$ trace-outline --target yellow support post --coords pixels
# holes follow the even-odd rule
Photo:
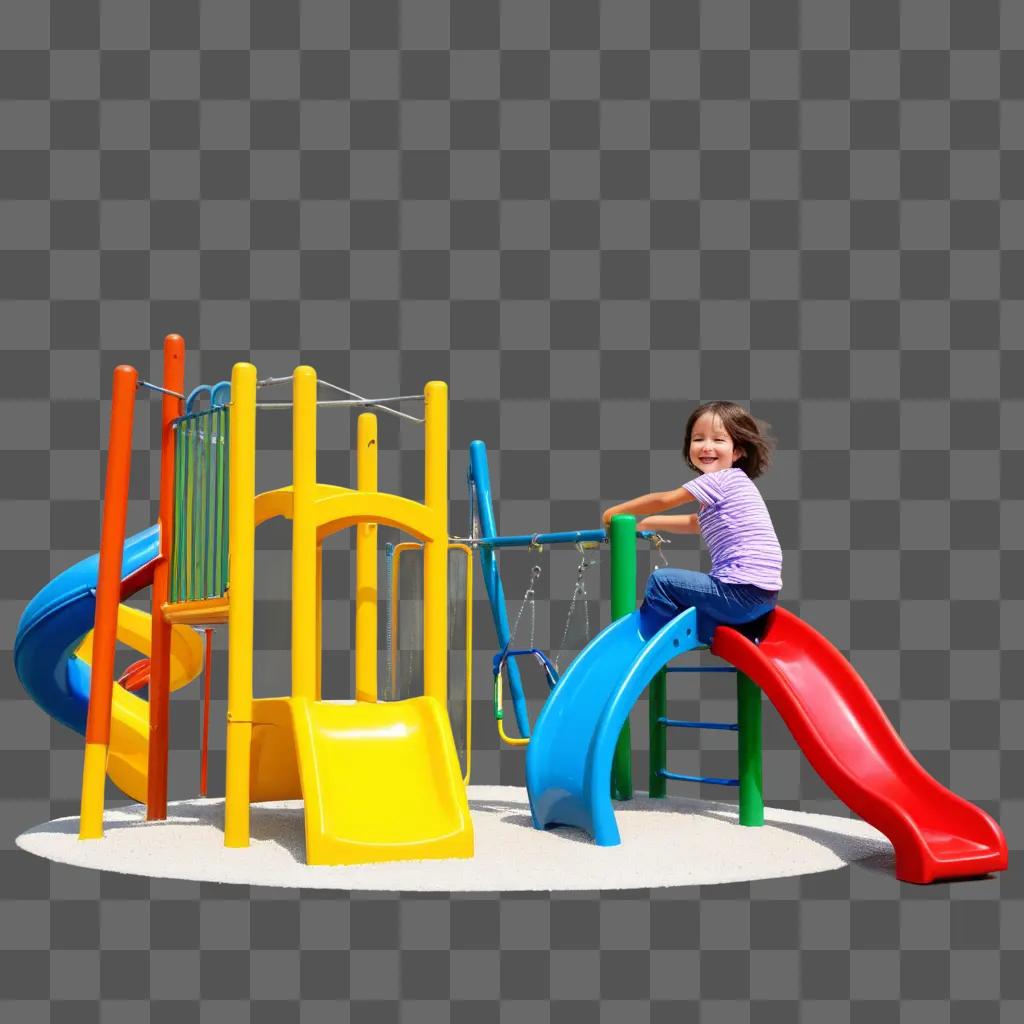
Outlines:
[[[424,693],[432,697],[447,711],[448,613],[447,601],[448,535],[448,425],[447,386],[444,382],[432,381],[425,386],[424,501],[428,515],[429,533],[424,546]]]
[[[226,747],[225,847],[247,847],[250,839],[249,802],[253,704],[252,676],[253,652],[255,486],[256,367],[248,363],[237,363],[232,369],[229,441],[229,587],[228,618],[228,701]]]
[[[355,624],[355,697],[357,701],[373,702],[377,700],[377,638],[378,632],[377,609],[378,594],[377,535],[377,523],[359,523],[356,529],[356,601]],[[357,442],[357,489],[361,492],[376,493],[378,489],[377,418],[373,413],[362,413],[358,419]]]
[[[317,528],[315,511],[317,462],[317,375],[312,367],[300,366],[295,369],[293,377],[293,521],[292,570],[292,696],[316,700],[317,582],[316,578]]]
[[[316,700],[322,700],[322,668],[323,654],[322,631],[323,601],[323,543],[319,538],[316,545],[316,680]]]

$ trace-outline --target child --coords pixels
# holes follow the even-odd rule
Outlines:
[[[763,473],[769,464],[772,442],[763,437],[759,425],[744,408],[730,402],[710,402],[695,408],[686,425],[683,457],[689,467],[702,475],[675,490],[644,495],[607,509],[602,516],[606,528],[615,514],[645,515],[636,528],[671,533],[698,533],[706,539],[712,563],[710,574],[671,568],[660,568],[650,575],[640,613],[643,631],[648,635],[688,608],[697,608],[698,640],[709,647],[717,624],[742,625],[763,617],[775,606],[781,586],[782,551],[764,501],[752,480]],[[661,515],[674,507],[700,501],[700,513],[674,516]]]

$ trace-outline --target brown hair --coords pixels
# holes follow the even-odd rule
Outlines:
[[[701,472],[690,459],[689,452],[694,424],[706,412],[721,420],[735,447],[741,449],[743,453],[734,463],[734,468],[740,468],[752,479],[762,475],[770,464],[772,451],[776,446],[776,440],[768,434],[769,424],[756,419],[747,411],[735,403],[720,401],[713,401],[699,406],[691,413],[686,425],[682,455],[687,465],[696,472]]]

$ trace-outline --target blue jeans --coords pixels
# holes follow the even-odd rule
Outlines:
[[[720,581],[708,574],[688,570],[661,568],[652,573],[647,583],[644,602],[641,606],[641,627],[645,635],[649,636],[687,609],[696,607],[698,640],[703,644],[710,645],[715,628],[719,625],[743,625],[761,617],[775,607],[779,592],[764,590],[751,584],[739,584]]]

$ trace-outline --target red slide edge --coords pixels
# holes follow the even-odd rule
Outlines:
[[[944,878],[974,877],[1006,869],[1009,855],[1005,838],[997,823],[982,809],[957,796],[928,775],[899,738],[867,686],[844,656],[821,634],[802,619],[778,607],[769,616],[768,624],[759,646],[732,628],[720,626],[714,634],[711,651],[751,678],[768,696],[807,758],[829,788],[849,808],[887,836],[893,844],[896,856],[896,873],[899,880],[925,884]],[[955,858],[938,858],[915,821],[915,807],[893,800],[887,792],[861,784],[854,767],[842,764],[824,741],[812,712],[796,697],[783,665],[813,660],[811,650],[819,663],[829,664],[829,679],[833,686],[861,689],[860,699],[873,706],[872,721],[858,720],[858,727],[881,746],[897,751],[888,763],[897,778],[900,770],[911,776],[921,801],[936,800],[971,818],[971,842],[988,844],[988,849]]]

